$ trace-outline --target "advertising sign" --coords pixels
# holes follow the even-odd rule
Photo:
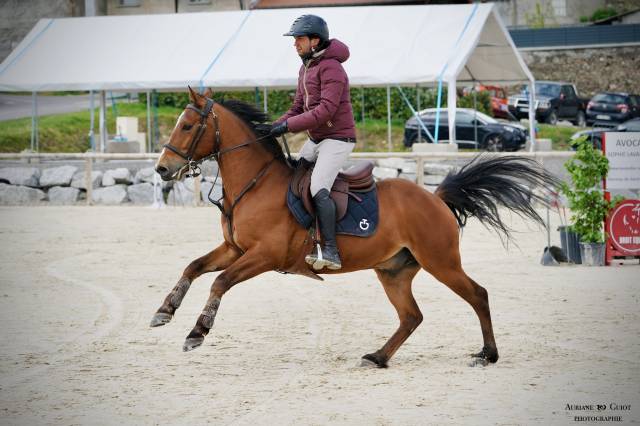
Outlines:
[[[622,189],[624,190],[640,188],[640,132],[607,132],[603,134],[605,154],[609,161],[610,167],[606,182],[607,189]]]
[[[640,200],[626,200],[611,211],[608,222],[608,230],[609,238],[614,247],[624,255],[635,256],[640,255]]]

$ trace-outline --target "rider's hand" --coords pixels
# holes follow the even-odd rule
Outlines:
[[[278,137],[288,132],[288,127],[286,119],[284,122],[273,124],[270,131],[270,135],[274,137]]]

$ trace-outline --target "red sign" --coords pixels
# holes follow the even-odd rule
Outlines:
[[[625,200],[613,209],[609,218],[608,227],[609,238],[615,248],[625,255],[636,256],[640,256],[640,200]]]

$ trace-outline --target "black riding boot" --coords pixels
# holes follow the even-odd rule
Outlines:
[[[330,198],[329,191],[322,189],[313,197],[314,207],[319,223],[320,231],[324,240],[321,257],[315,248],[312,254],[307,255],[305,259],[307,263],[313,266],[313,268],[319,270],[326,266],[329,269],[335,270],[341,268],[341,262],[338,251],[335,234],[336,218],[336,207],[334,201]]]

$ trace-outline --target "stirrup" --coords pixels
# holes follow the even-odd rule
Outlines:
[[[316,270],[320,270],[325,267],[331,270],[339,270],[342,266],[338,256],[338,261],[328,259],[323,256],[322,250],[319,243],[317,243],[314,251],[311,253],[305,256],[305,262],[311,266]]]

